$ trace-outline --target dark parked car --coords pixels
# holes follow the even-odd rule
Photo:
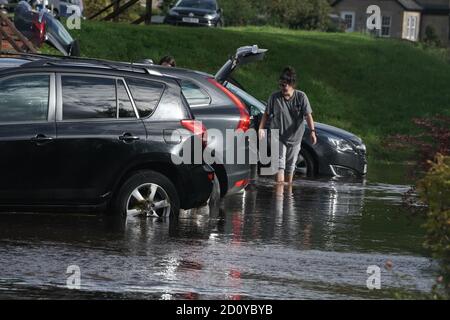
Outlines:
[[[302,143],[302,147],[297,165],[296,173],[303,175],[313,176],[317,175],[346,176],[364,176],[367,172],[366,147],[360,138],[351,133],[335,127],[316,122],[315,126],[318,142],[316,145],[312,145],[310,138],[310,130],[307,125]],[[243,101],[251,114],[252,122],[251,127],[255,129],[259,128],[260,121],[265,110],[266,104],[253,97],[244,90],[240,84],[233,80],[225,82],[225,86]],[[265,127],[268,129],[270,124],[268,122]]]
[[[219,6],[216,0],[179,0],[169,11],[165,18],[164,22],[168,24],[179,25],[192,25],[214,27],[222,27],[224,24],[223,10]]]
[[[175,165],[173,159],[181,158],[181,152],[185,145],[203,137],[204,132],[194,133],[196,123],[190,109],[182,95],[179,79],[130,64],[93,60],[18,54],[0,59],[0,206],[6,210],[51,209],[62,209],[66,208],[108,210],[120,215],[144,214],[161,216],[202,205],[208,201],[213,187],[214,171],[208,164],[185,164]],[[179,139],[172,139],[175,131],[183,132]]]
[[[183,93],[192,110],[196,119],[202,121],[208,129],[217,129],[222,132],[222,136],[226,138],[226,129],[247,131],[250,124],[250,116],[245,106],[240,99],[229,90],[222,85],[239,66],[263,59],[266,49],[260,49],[256,46],[246,46],[238,49],[234,55],[225,63],[215,76],[197,71],[151,65],[150,68],[159,72],[179,78]],[[223,154],[219,154],[220,147],[216,145],[217,141],[209,141],[209,145],[216,150],[216,158],[222,158],[223,162],[213,164],[220,187],[221,196],[240,192],[248,185],[250,176],[250,166],[247,162],[242,164],[234,163],[226,163],[227,155],[248,154],[248,144],[239,144],[236,140],[233,146],[226,143],[223,144]]]
[[[78,41],[73,39],[62,23],[55,18],[49,11],[35,11],[26,1],[22,1],[15,7],[14,14],[14,23],[17,29],[25,35],[36,47],[41,47],[45,41],[67,56],[80,56],[80,50]]]

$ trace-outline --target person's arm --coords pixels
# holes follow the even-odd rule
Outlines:
[[[273,113],[272,112],[273,104],[272,97],[270,97],[266,107],[266,109],[261,119],[258,131],[259,140],[265,138],[266,134],[265,128],[269,114]]]
[[[314,146],[317,142],[317,138],[316,134],[314,121],[313,118],[312,113],[308,113],[310,114],[307,114],[306,119],[309,129],[310,127],[311,133],[311,140]]]
[[[315,145],[317,142],[317,138],[315,128],[314,120],[312,114],[312,109],[308,98],[305,94],[304,99],[304,101],[306,109],[306,119],[309,129],[310,127],[311,133],[311,140],[313,145]]]
[[[267,112],[264,112],[260,122],[258,133],[259,139],[263,139],[265,136],[265,127],[267,120],[268,116]]]

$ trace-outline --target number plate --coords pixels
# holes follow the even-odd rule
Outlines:
[[[181,20],[184,22],[189,23],[199,23],[199,19],[197,18],[191,18],[185,17]]]

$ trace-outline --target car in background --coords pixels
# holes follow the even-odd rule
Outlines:
[[[302,142],[302,146],[296,167],[296,174],[313,177],[319,175],[349,177],[363,177],[367,172],[366,146],[360,138],[353,134],[344,130],[328,125],[317,122],[315,122],[316,135],[318,140],[316,145],[312,145],[310,137],[311,131],[305,122],[305,133]],[[259,100],[247,93],[239,83],[234,80],[229,78],[223,85],[237,96],[238,96],[245,105],[251,116],[251,127],[258,130],[261,119],[266,107],[266,103]],[[270,119],[266,124],[266,129],[270,129]]]
[[[223,11],[219,6],[216,0],[179,0],[169,11],[163,22],[167,24],[178,25],[204,26],[211,27],[224,27],[224,20]]]
[[[65,1],[57,0],[47,0],[47,8],[52,12],[54,16],[58,18],[63,17],[67,18],[75,14],[80,14],[78,15],[83,16],[84,6],[83,0],[69,0]]]
[[[8,12],[8,0],[0,0],[0,12],[4,13],[5,14],[9,13]]]
[[[198,144],[205,150],[205,129],[197,130],[198,124],[183,96],[178,79],[131,64],[100,60],[30,54],[9,54],[0,59],[0,175],[0,209],[10,211],[47,210],[106,211],[117,216],[128,217],[139,215],[158,216],[178,215],[179,209],[191,209],[207,203],[213,187],[214,171],[210,166],[201,162],[181,163],[181,158],[186,145]]]
[[[17,29],[25,35],[36,47],[41,47],[45,41],[66,56],[80,56],[80,51],[79,42],[73,38],[65,28],[63,24],[54,17],[51,12],[46,10],[34,11],[30,4],[25,1],[20,1],[14,11],[14,23]]]

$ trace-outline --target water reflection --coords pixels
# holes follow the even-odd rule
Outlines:
[[[420,221],[408,221],[399,200],[405,186],[367,184],[363,181],[300,180],[291,186],[280,186],[267,179],[260,179],[257,184],[249,187],[243,194],[227,197],[218,205],[180,213],[179,219],[157,219],[137,218],[126,220],[84,215],[0,214],[0,297],[4,288],[16,287],[16,281],[33,287],[40,286],[63,288],[65,284],[65,268],[72,264],[79,264],[83,274],[84,290],[162,299],[179,299],[224,298],[229,299],[335,297],[350,295],[365,296],[365,266],[372,264],[384,265],[388,255],[396,267],[412,277],[408,281],[421,288],[428,288],[427,260],[422,258]],[[393,282],[392,286],[405,286],[403,282]]]

